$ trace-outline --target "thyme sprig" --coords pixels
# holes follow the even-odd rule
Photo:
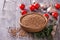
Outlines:
[[[51,36],[51,33],[53,29],[53,25],[50,25],[43,30],[39,32],[34,33],[34,35],[38,38],[42,38]]]

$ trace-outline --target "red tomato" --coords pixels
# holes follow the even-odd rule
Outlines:
[[[49,18],[49,15],[46,13],[43,15],[48,18]]]
[[[37,9],[40,7],[40,4],[36,3],[34,5],[36,10]]]
[[[34,5],[30,5],[30,10],[32,11],[36,10],[35,9]]]
[[[60,9],[60,4],[55,4],[55,8],[57,9]]]
[[[58,12],[53,12],[52,15],[53,17],[57,18],[58,16]]]
[[[59,18],[55,17],[53,17],[57,20]]]
[[[23,15],[27,14],[27,11],[26,10],[22,10],[21,14],[22,12],[22,16]]]
[[[20,4],[19,8],[22,10],[24,10],[25,6],[24,4]]]

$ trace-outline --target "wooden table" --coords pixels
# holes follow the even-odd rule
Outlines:
[[[0,40],[47,40],[45,39],[38,39],[30,37],[26,37],[16,38],[11,37],[8,32],[8,28],[11,27],[19,27],[19,20],[20,16],[21,16],[19,7],[18,7],[20,3],[22,3],[26,4],[27,7],[25,8],[28,9],[27,6],[28,8],[28,4],[29,6],[32,2],[32,0],[0,0]],[[54,40],[60,40],[60,25],[59,25],[58,25],[56,34],[54,38]],[[36,2],[43,2],[43,0],[37,0],[39,1],[36,0]],[[60,24],[60,18],[59,16],[58,23],[59,24]],[[60,2],[60,0],[56,0],[59,2]],[[44,1],[45,1],[46,0],[44,0]],[[60,14],[59,13],[59,15],[60,15]]]

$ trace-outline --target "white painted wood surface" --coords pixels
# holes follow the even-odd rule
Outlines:
[[[27,9],[28,5],[32,4],[30,2],[30,0],[22,0],[24,1],[21,0],[0,0],[0,40],[46,40],[44,39],[38,39],[34,38],[34,39],[31,37],[27,37],[15,38],[11,37],[8,32],[8,28],[11,27],[19,27],[19,20],[20,16],[21,16],[19,7],[18,7],[20,3],[22,3],[26,4],[27,8],[26,6],[27,10],[28,8]],[[60,24],[57,28],[56,37],[55,35],[54,40],[60,40]],[[5,3],[3,2],[5,1]],[[4,8],[3,6],[4,4]],[[33,0],[31,0],[31,1],[32,1]],[[40,0],[40,2],[41,2],[41,1]]]

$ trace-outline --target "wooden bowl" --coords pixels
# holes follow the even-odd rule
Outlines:
[[[20,18],[20,24],[23,29],[28,32],[38,32],[42,30],[46,27],[47,22],[47,18],[44,16],[42,14],[33,12],[34,13],[31,13],[24,15]]]

